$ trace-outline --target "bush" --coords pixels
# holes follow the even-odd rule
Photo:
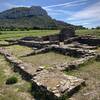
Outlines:
[[[11,77],[7,79],[6,84],[13,84],[17,83],[18,79],[15,77]]]

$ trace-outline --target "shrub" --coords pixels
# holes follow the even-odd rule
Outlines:
[[[13,84],[17,83],[18,79],[17,78],[13,76],[13,77],[8,78],[6,82],[6,84]]]

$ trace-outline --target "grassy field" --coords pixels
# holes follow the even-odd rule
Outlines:
[[[31,30],[29,31],[0,31],[0,40],[8,39],[19,38],[27,36],[42,36],[50,34],[54,34],[59,33],[59,30]]]
[[[90,35],[100,37],[100,30],[94,30],[88,29],[90,30],[76,30],[76,34],[79,35]]]
[[[0,40],[9,39],[15,38],[19,38],[27,36],[41,36],[53,34],[59,33],[59,30],[31,30],[29,31],[0,31]],[[76,30],[76,34],[79,35],[88,35],[88,34],[96,36],[100,36],[100,30]]]

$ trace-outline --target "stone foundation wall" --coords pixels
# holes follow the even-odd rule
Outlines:
[[[58,69],[62,71],[68,71],[75,70],[82,66],[83,65],[87,64],[89,61],[97,60],[98,56],[96,55],[92,56],[88,56],[83,58],[81,58],[78,60],[73,61],[68,63],[67,62],[63,64],[58,65],[56,66],[57,68]]]
[[[66,75],[58,70],[56,69],[57,70],[47,69],[49,70],[43,69],[34,69],[34,67],[33,67],[29,64],[27,64],[18,59],[9,53],[3,48],[0,48],[0,54],[4,55],[4,56],[7,60],[8,61],[12,64],[14,65],[13,69],[21,74],[23,78],[31,82],[32,82],[32,89],[36,91],[35,93],[40,93],[39,96],[40,94],[43,98],[43,100],[57,100],[67,93],[70,94],[72,94],[72,91],[76,91],[76,87],[80,87],[81,85],[85,83],[85,81],[81,79],[77,78],[73,76]]]
[[[100,46],[100,38],[91,37],[89,36],[90,37],[86,36],[82,36],[81,38],[80,36],[78,40],[77,40],[79,43],[86,44],[93,46]]]
[[[53,45],[52,48],[53,51],[58,52],[62,54],[76,57],[83,57],[87,54],[88,55],[89,54],[88,50],[81,49],[77,48],[73,48],[67,47],[62,46],[62,47],[55,45]]]
[[[51,41],[53,42],[47,41],[40,42],[38,41],[30,41],[18,40],[18,44],[21,45],[27,46],[30,47],[35,47],[39,49],[40,48],[46,47],[46,46],[54,44],[58,44],[58,42],[56,41]]]
[[[20,45],[31,47],[42,48],[43,46],[44,45],[40,44],[40,42],[34,42],[36,41],[31,42],[22,40],[19,40],[18,43]]]
[[[76,42],[80,39],[77,35],[76,37],[72,37],[68,39],[64,40],[64,44],[69,44],[75,42]]]
[[[29,37],[25,37],[20,39],[20,40],[29,41],[42,41],[41,38],[37,37],[33,37],[31,36]]]

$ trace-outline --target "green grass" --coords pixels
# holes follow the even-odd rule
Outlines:
[[[59,30],[31,30],[29,31],[0,31],[0,40],[10,39],[14,39],[23,37],[28,36],[41,36],[54,34],[59,33]],[[88,35],[100,36],[100,30],[76,30],[76,34],[79,35],[87,35],[90,34]]]
[[[100,37],[100,30],[93,30],[90,29],[86,30],[76,30],[76,34],[79,35],[90,35]]]
[[[29,31],[0,31],[0,40],[11,39],[12,39],[16,38],[14,39],[23,37],[28,36],[42,36],[50,34],[48,35],[53,34],[59,33],[59,30],[31,30]]]
[[[9,53],[10,51],[14,56],[18,57],[23,56],[33,51],[32,48],[31,48],[24,46],[17,45],[13,45],[11,46],[5,47]]]
[[[12,71],[9,63],[5,61],[4,57],[2,56],[0,56],[0,100],[31,100],[32,97],[31,97],[30,93],[27,92],[30,90],[30,85],[31,87],[30,83],[26,82],[27,81],[22,80],[21,76],[17,73],[15,73]],[[10,77],[11,77],[14,76],[18,78],[18,82],[16,84],[10,85],[6,85],[6,80]]]
[[[11,85],[17,83],[18,81],[17,77],[13,76],[11,77],[6,80],[6,84],[9,85]]]

